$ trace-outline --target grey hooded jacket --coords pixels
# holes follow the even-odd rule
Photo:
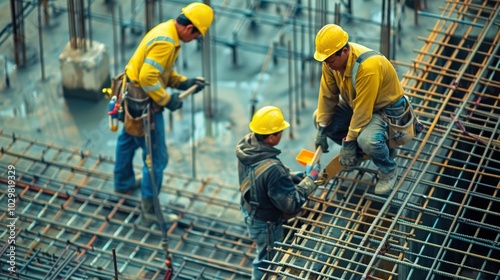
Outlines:
[[[288,170],[277,157],[282,152],[271,146],[265,144],[258,141],[253,133],[249,133],[236,145],[236,155],[238,159],[238,173],[240,186],[248,174],[251,166],[255,166],[267,160],[272,160],[277,162],[268,168],[255,180],[255,184],[258,206],[254,214],[254,218],[266,221],[278,221],[283,219],[283,214],[294,214],[300,211],[308,196],[313,189],[314,183],[308,176],[297,185],[294,184]]]

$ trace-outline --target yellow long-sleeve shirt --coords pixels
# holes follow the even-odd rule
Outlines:
[[[173,68],[176,59],[181,48],[179,39],[174,20],[170,20],[159,24],[153,28],[145,35],[125,68],[125,71],[129,79],[134,82],[144,90],[154,102],[164,107],[170,100],[170,95],[165,89],[167,86],[176,88],[180,82],[185,81],[186,77],[178,74]]]
[[[381,109],[386,106],[395,102],[403,96],[403,89],[399,82],[397,74],[394,68],[388,59],[383,56],[379,55],[372,56],[360,64],[356,77],[356,89],[353,88],[351,79],[352,75],[352,69],[356,60],[360,54],[371,49],[355,43],[349,43],[350,51],[343,77],[340,71],[334,71],[329,68],[325,62],[322,66],[322,76],[320,84],[317,113],[317,117],[316,121],[321,125],[325,125],[332,121],[335,106],[338,104],[340,96],[353,110],[353,115],[350,124],[347,138],[352,139],[357,139],[359,133],[364,129],[371,119],[374,112]]]

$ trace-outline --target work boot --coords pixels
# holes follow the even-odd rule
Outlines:
[[[149,199],[141,199],[141,225],[148,227],[152,225],[153,223],[158,222],[158,219],[155,213],[153,200]],[[174,222],[180,219],[179,218],[178,216],[174,214],[168,214],[163,216],[165,224],[173,223]]]
[[[385,194],[391,191],[394,187],[396,183],[398,174],[398,168],[395,168],[392,172],[386,173],[388,174],[382,173],[379,169],[379,179],[375,187],[375,194],[379,194],[380,195]]]
[[[140,189],[141,185],[142,177],[142,173],[141,175],[137,175],[135,178],[135,182],[133,186],[130,188],[126,190],[119,190],[115,189],[114,191],[117,193],[122,194],[127,194],[132,192],[138,189]]]

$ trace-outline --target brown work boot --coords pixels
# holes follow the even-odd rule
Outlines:
[[[392,172],[386,173],[388,174],[382,173],[379,169],[379,178],[377,183],[375,187],[375,194],[381,194],[379,195],[385,194],[391,191],[394,187],[396,183],[398,175],[398,168],[395,168]]]
[[[154,210],[154,205],[153,200],[149,199],[141,199],[141,225],[148,227],[157,222],[158,220]],[[178,216],[174,214],[166,214],[168,215],[163,215],[164,223],[169,224],[179,220]]]

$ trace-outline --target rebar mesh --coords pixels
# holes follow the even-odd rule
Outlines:
[[[291,224],[285,242],[274,244],[279,253],[273,260],[268,274],[274,279],[278,275],[299,279],[500,279],[500,194],[500,137],[498,132],[500,124],[500,62],[499,1],[447,1],[436,24],[420,50],[402,81],[406,94],[410,97],[420,120],[425,124],[425,131],[412,141],[398,150],[399,181],[388,197],[373,194],[373,187],[377,181],[377,168],[368,160],[359,168],[349,172],[343,171],[336,176],[322,189],[317,191],[307,209],[307,214]]]
[[[108,280],[114,277],[112,249],[116,250],[117,267],[120,279],[161,279],[165,273],[165,254],[161,247],[161,232],[157,226],[143,227],[138,221],[140,215],[139,198],[128,195],[119,195],[113,192],[112,169],[114,161],[79,150],[69,149],[0,133],[0,150],[1,183],[0,200],[6,206],[8,201],[7,174],[9,164],[15,167],[15,186],[16,202],[14,210],[16,234],[16,265],[20,270],[12,276],[21,279],[70,279],[71,274],[77,277],[101,277]],[[169,249],[173,256],[174,266],[174,279],[237,279],[249,277],[254,244],[248,239],[237,202],[238,192],[225,186],[166,173],[166,183],[160,196],[162,200],[169,199],[168,207],[163,211],[182,215],[182,220],[171,225],[168,231]],[[5,243],[1,249],[2,257],[1,274],[8,274],[9,247],[8,238],[10,234],[8,211],[2,211],[0,217],[1,225],[0,238]]]

